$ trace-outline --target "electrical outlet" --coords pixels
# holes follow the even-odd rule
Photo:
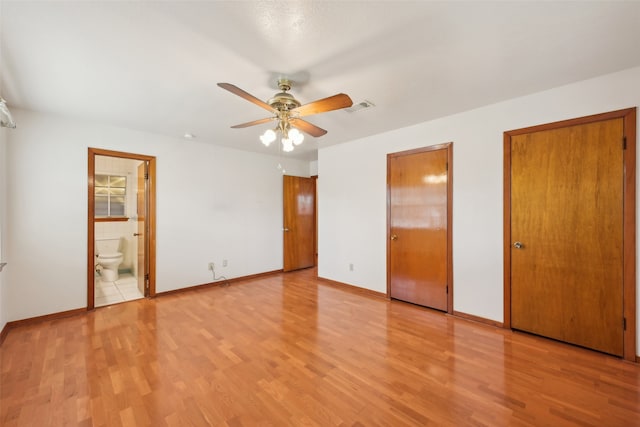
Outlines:
[[[214,269],[214,264],[215,263],[211,262],[209,263],[208,264],[208,270],[213,271]]]
[[[227,267],[228,265],[228,260],[224,259],[222,265],[223,267]]]
[[[349,265],[349,271],[354,271],[354,265],[355,264],[351,263]]]

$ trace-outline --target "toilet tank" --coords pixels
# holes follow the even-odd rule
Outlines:
[[[120,237],[116,238],[96,239],[95,243],[96,245],[96,256],[102,254],[114,254],[120,252]]]

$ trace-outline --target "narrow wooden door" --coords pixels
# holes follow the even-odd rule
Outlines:
[[[284,250],[283,263],[283,271],[290,271],[314,266],[315,252],[315,179],[284,175],[283,180],[283,246]]]
[[[145,260],[146,252],[146,236],[146,178],[146,162],[142,162],[137,169],[137,231],[135,235],[137,236],[137,281],[138,287],[142,295],[148,296],[145,277],[147,273]]]
[[[388,157],[388,275],[390,297],[444,311],[448,311],[449,254],[448,221],[448,187],[449,183],[448,166],[448,148],[414,152],[397,153]]]
[[[616,355],[623,355],[623,118],[602,121],[516,135],[511,139],[511,327]]]

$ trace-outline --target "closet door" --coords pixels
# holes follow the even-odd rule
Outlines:
[[[450,264],[448,197],[449,193],[448,162],[450,146],[446,145],[402,153],[396,153],[388,156],[388,284],[390,297],[443,311],[448,311],[448,292]]]
[[[511,138],[511,272],[511,327],[616,355],[623,356],[623,190],[624,181],[623,144],[623,119],[619,118],[516,135]]]

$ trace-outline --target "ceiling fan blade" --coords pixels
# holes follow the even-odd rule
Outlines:
[[[240,124],[232,126],[230,127],[233,128],[244,128],[261,124],[270,122],[277,119],[277,117],[269,117],[271,118],[266,118]]]
[[[314,137],[319,137],[325,135],[327,131],[311,123],[301,119],[297,118],[291,118],[290,121],[291,125],[297,128]]]
[[[234,94],[243,98],[273,113],[277,113],[277,111],[268,104],[259,99],[245,91],[232,84],[228,83],[217,83],[218,86],[224,89],[229,91]]]
[[[341,93],[336,95],[315,101],[290,110],[291,112],[299,117],[321,113],[330,111],[349,107],[353,105],[351,98],[345,94]]]

